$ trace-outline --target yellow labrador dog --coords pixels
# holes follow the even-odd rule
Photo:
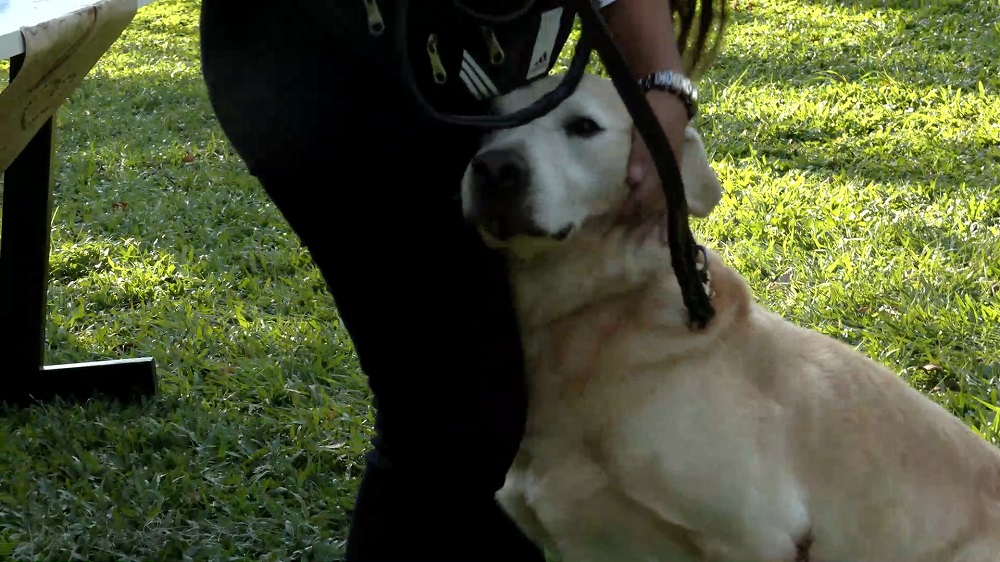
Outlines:
[[[525,345],[530,394],[527,435],[497,499],[527,535],[566,561],[887,562],[1000,562],[1000,451],[887,369],[840,342],[788,322],[755,303],[743,278],[710,250],[708,262],[717,315],[703,332],[690,331],[667,247],[653,219],[640,226],[618,222],[615,212],[629,194],[623,180],[632,137],[630,119],[609,81],[589,75],[575,94],[552,113],[524,127],[492,134],[469,166],[462,187],[463,209],[488,243],[508,255]],[[684,179],[693,214],[708,214],[719,199],[719,185],[696,133],[691,129],[682,156]],[[554,77],[508,95],[497,103],[501,113],[524,107],[553,86]]]

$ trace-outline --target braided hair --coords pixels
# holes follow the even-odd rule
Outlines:
[[[675,19],[674,23],[679,29],[677,35],[678,48],[685,62],[685,72],[693,79],[701,77],[708,69],[721,49],[729,14],[726,0],[671,0],[671,10]],[[707,42],[714,31],[712,42]],[[697,29],[694,28],[697,16]],[[692,31],[696,32],[693,36]]]

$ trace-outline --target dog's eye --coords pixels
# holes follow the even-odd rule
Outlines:
[[[603,131],[602,127],[592,119],[587,117],[575,117],[565,124],[566,133],[571,136],[585,137],[591,137]]]

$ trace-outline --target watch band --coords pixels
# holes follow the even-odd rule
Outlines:
[[[682,74],[670,70],[651,73],[645,77],[638,80],[639,85],[643,92],[647,93],[652,89],[669,92],[679,97],[687,109],[689,120],[697,114],[698,108],[698,90],[692,81]]]

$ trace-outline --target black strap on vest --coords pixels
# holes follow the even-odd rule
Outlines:
[[[617,91],[651,153],[664,190],[668,215],[668,245],[671,252],[672,265],[681,287],[684,302],[689,314],[689,324],[694,329],[703,329],[716,314],[703,284],[702,273],[697,266],[697,257],[700,250],[689,227],[687,202],[678,163],[659,122],[613,39],[595,0],[562,0],[564,5],[580,16],[582,27],[569,69],[560,83],[533,104],[508,115],[462,115],[442,113],[427,102],[416,82],[409,56],[407,27],[409,0],[397,0],[395,48],[405,81],[411,94],[425,111],[436,119],[454,124],[492,130],[522,126],[550,112],[575,91],[586,69],[592,51],[596,49]],[[499,15],[485,14],[473,11],[459,0],[453,0],[455,7],[484,25],[501,21],[510,21],[530,12],[536,0],[525,0],[523,6],[507,14]]]

